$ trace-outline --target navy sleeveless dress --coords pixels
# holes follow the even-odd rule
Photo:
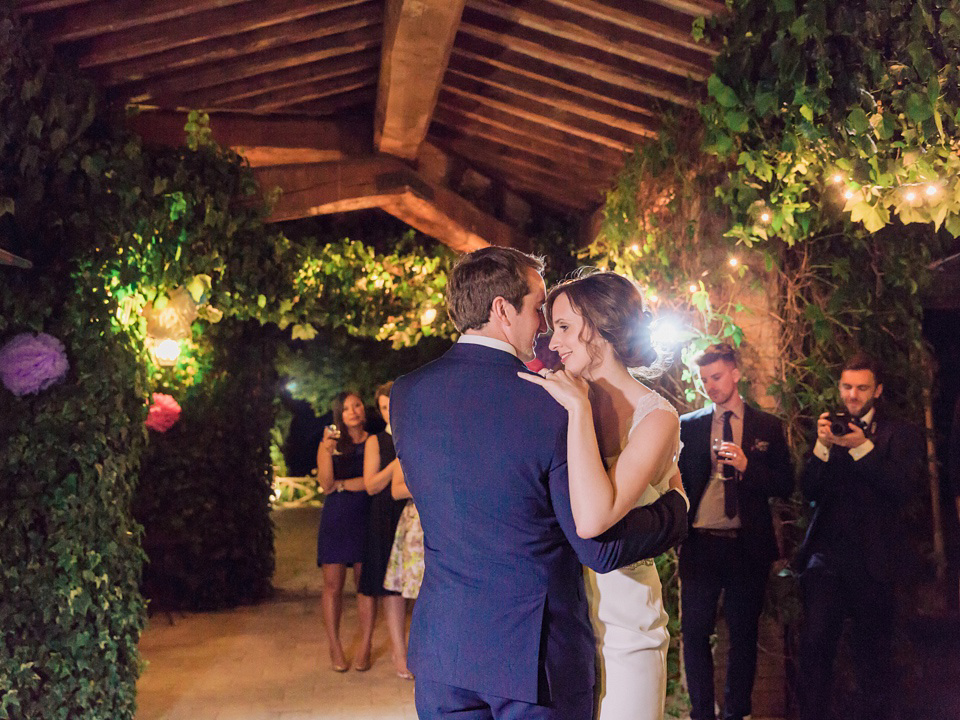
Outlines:
[[[398,522],[407,500],[393,500],[389,483],[385,488],[371,498],[371,502],[363,555],[363,568],[358,587],[360,593],[370,596],[397,595],[398,593],[384,589],[383,584]],[[382,432],[376,435],[376,440],[379,444],[381,470],[396,458],[392,437],[388,432]]]
[[[317,545],[317,564],[340,564],[351,565],[362,561],[371,497],[364,491],[344,491],[330,493],[325,497],[320,520]],[[364,442],[352,446],[346,451],[333,457],[333,474],[335,480],[344,480],[363,476]]]

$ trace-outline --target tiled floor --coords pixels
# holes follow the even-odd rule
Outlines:
[[[389,646],[382,620],[378,622],[374,640],[374,667],[367,673],[334,674],[330,669],[319,606],[320,573],[315,564],[315,536],[318,510],[300,509],[275,512],[277,557],[276,598],[260,605],[221,612],[194,614],[154,615],[141,639],[141,650],[147,666],[138,684],[138,720],[287,720],[365,718],[373,720],[413,720],[416,716],[413,701],[413,683],[395,677],[389,657]],[[346,646],[357,628],[352,584],[348,577],[349,594],[346,599],[342,631]]]

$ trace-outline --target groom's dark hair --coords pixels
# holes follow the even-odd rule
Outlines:
[[[482,328],[488,322],[493,302],[497,297],[502,297],[519,311],[522,306],[523,297],[530,292],[527,271],[531,269],[541,275],[545,266],[542,258],[524,253],[513,248],[491,246],[465,254],[459,258],[449,277],[447,295],[447,306],[450,317],[459,332]]]

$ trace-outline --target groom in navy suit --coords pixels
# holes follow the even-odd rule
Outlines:
[[[676,545],[685,536],[687,506],[682,490],[668,492],[655,504],[634,510],[599,539],[578,538],[570,507],[566,458],[567,412],[541,389],[516,376],[533,357],[534,338],[546,329],[541,309],[545,299],[541,260],[509,248],[488,247],[463,256],[449,277],[448,310],[462,337],[441,359],[397,380],[391,394],[391,423],[397,451],[424,528],[425,571],[412,622],[408,663],[416,678],[416,705],[420,719],[452,717],[475,719],[588,720],[592,716],[595,654],[582,577],[581,562],[602,573],[659,554]]]

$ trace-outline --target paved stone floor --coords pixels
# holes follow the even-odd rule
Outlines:
[[[320,611],[320,572],[315,563],[315,536],[319,510],[313,509],[291,509],[275,511],[277,564],[275,579],[276,597],[267,603],[223,612],[158,614],[151,617],[140,645],[146,668],[138,684],[138,720],[286,720],[329,719],[414,720],[413,683],[395,677],[389,655],[389,644],[382,618],[378,620],[374,641],[374,666],[369,672],[338,674],[330,670]],[[347,652],[356,629],[354,590],[349,576],[342,631]]]

